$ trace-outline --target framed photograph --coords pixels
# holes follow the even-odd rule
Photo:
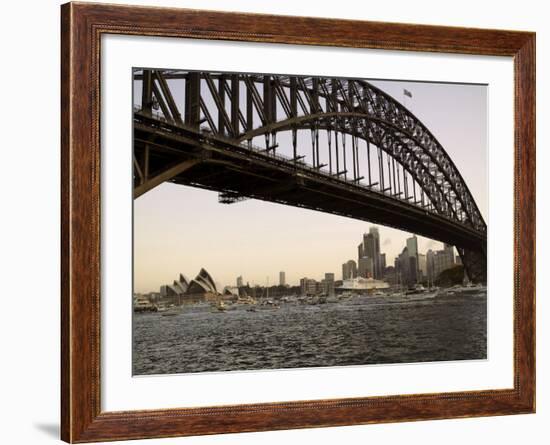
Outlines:
[[[62,382],[62,439],[70,443],[527,413],[535,412],[535,33],[68,2],[62,6]]]

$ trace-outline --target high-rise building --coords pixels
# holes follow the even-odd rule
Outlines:
[[[334,273],[325,273],[325,277],[322,284],[323,284],[323,291],[326,295],[331,296],[333,296],[335,292],[335,277]]]
[[[420,281],[419,276],[418,257],[416,256],[409,256],[408,259],[409,264],[408,273],[408,284],[411,286],[419,282]]]
[[[380,269],[382,276],[384,275],[386,267],[386,255],[385,253],[381,253],[380,256]]]
[[[410,258],[409,262],[408,279],[409,286],[415,284],[419,282],[421,277],[419,269],[419,264],[420,262],[418,256],[419,255],[418,248],[418,238],[414,235],[406,240],[406,247]]]
[[[353,260],[348,260],[347,262],[342,265],[342,279],[344,280],[354,278],[358,277],[357,276],[357,265],[355,261]]]
[[[380,255],[381,257],[380,244],[380,238],[379,231],[377,227],[370,227],[369,234],[373,236],[374,243],[373,244],[373,251],[371,257],[373,260],[373,277],[376,279],[381,279],[383,274],[383,270],[381,266],[381,260]]]
[[[451,267],[455,265],[455,259],[454,248],[452,245],[448,244],[445,243],[444,245],[444,249],[443,249],[445,253],[448,257]]]
[[[435,253],[430,249],[429,249],[426,254],[426,264],[428,284],[431,286],[434,282],[436,278],[435,271]]]
[[[418,254],[418,241],[416,235],[413,235],[413,236],[407,239],[406,242],[407,247],[409,255],[410,256],[415,256],[415,258]]]
[[[363,241],[358,247],[358,263],[360,263],[365,256],[372,260],[372,269],[371,276],[376,279],[381,279],[383,274],[382,261],[380,251],[380,239],[379,232],[377,227],[370,227],[369,232],[363,234]],[[365,259],[363,261],[366,266]]]
[[[435,258],[435,273],[436,277],[443,271],[453,267],[455,265],[454,256],[454,249],[452,245],[445,244],[443,250],[436,251]]]
[[[243,278],[242,276],[238,276],[236,280],[236,283],[237,287],[243,287]]]
[[[286,275],[284,271],[280,271],[279,274],[279,285],[281,286],[285,286],[286,284]]]
[[[419,281],[423,281],[427,276],[427,258],[425,254],[421,254],[419,253],[417,257],[418,263],[419,277]]]
[[[407,246],[402,251],[395,260],[395,271],[398,283],[402,285],[408,286],[411,282],[410,275],[410,258]]]
[[[365,256],[359,259],[357,276],[361,277],[368,278],[373,278],[374,276],[374,263],[373,259],[367,256]]]
[[[445,244],[443,249],[435,252],[431,250],[428,251],[426,256],[427,258],[427,274],[429,282],[434,282],[438,277],[441,272],[450,268],[454,267],[457,263],[455,262],[454,247],[450,245]]]

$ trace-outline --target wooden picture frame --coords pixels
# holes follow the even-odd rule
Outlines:
[[[164,8],[154,8],[85,3],[69,3],[62,6],[61,143],[62,153],[61,317],[61,438],[70,443],[329,426],[528,413],[535,412],[535,33],[297,17],[291,17]],[[514,295],[514,389],[272,403],[124,412],[102,412],[100,401],[100,136],[100,37],[105,34],[177,37],[361,48],[506,56],[514,57],[515,87]]]

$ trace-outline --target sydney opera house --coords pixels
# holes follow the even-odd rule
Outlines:
[[[174,281],[172,285],[163,285],[160,289],[160,293],[162,298],[178,305],[188,303],[193,303],[203,301],[211,301],[216,299],[219,294],[214,281],[209,273],[203,267],[195,278],[189,281],[183,274],[180,274],[179,279]]]

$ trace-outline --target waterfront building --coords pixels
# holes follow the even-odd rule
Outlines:
[[[416,280],[417,276],[416,271],[417,264],[416,261],[416,257],[410,257],[408,247],[404,247],[403,251],[398,256],[395,260],[395,267],[397,279],[398,283],[405,286],[410,286],[416,284]]]
[[[371,277],[372,278],[356,277],[358,278],[343,280],[342,284],[335,289],[336,293],[340,293],[349,292],[362,294],[375,292],[373,291],[388,289],[390,285],[386,282],[381,280],[377,280]]]
[[[222,292],[223,297],[227,298],[228,296],[232,299],[237,299],[239,296],[239,287],[235,286],[225,286]]]
[[[454,246],[445,243],[443,251],[445,252],[445,254],[448,258],[449,264],[450,262],[450,267],[452,267],[456,265],[455,260],[455,251]]]
[[[440,273],[455,266],[457,263],[455,262],[454,247],[445,243],[444,249],[433,252],[432,250],[429,250],[427,254],[427,274],[429,282],[434,282],[438,277]]]
[[[282,286],[286,286],[286,275],[284,271],[280,271],[279,274],[279,285]]]
[[[322,283],[323,293],[327,295],[328,296],[333,296],[335,292],[335,277],[334,273],[325,273],[325,277],[322,281]]]
[[[433,250],[429,249],[426,254],[426,265],[427,271],[426,275],[427,275],[428,284],[431,286],[434,282],[436,278],[435,271],[435,253]]]
[[[181,273],[179,279],[174,281],[172,285],[161,285],[160,290],[161,298],[169,303],[179,305],[186,303],[208,300],[215,299],[218,294],[214,281],[208,272],[203,267],[194,279],[190,281]]]
[[[161,298],[173,304],[181,304],[183,296],[188,290],[189,282],[186,277],[181,273],[178,280],[174,280],[172,284],[162,285],[160,289]]]
[[[434,259],[434,267],[435,271],[434,273],[437,278],[440,273],[455,266],[454,257],[454,249],[452,245],[445,244],[444,249],[436,252]]]
[[[318,293],[319,289],[318,288],[318,284],[316,280],[307,278],[308,277],[303,277],[305,278],[300,279],[300,289],[301,295],[306,296],[314,295]]]
[[[190,301],[200,301],[212,299],[218,294],[214,281],[208,272],[203,268],[202,268],[197,276],[189,284],[189,286],[185,295],[185,300]]]
[[[357,277],[357,265],[355,261],[353,260],[348,260],[347,262],[342,265],[342,278],[343,280]]]

